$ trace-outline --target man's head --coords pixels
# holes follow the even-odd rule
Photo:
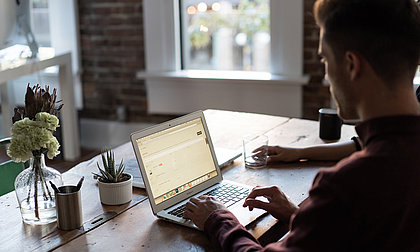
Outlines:
[[[346,119],[355,119],[354,108],[350,105],[357,95],[357,91],[347,89],[346,84],[353,76],[349,75],[347,69],[352,69],[354,61],[357,67],[364,67],[368,65],[374,75],[385,83],[391,91],[400,82],[397,80],[413,78],[420,58],[420,11],[418,5],[412,0],[318,0],[314,6],[315,19],[321,30],[320,53],[326,61],[326,73],[331,83],[332,92],[341,110],[340,115]],[[367,63],[357,65],[360,59]]]

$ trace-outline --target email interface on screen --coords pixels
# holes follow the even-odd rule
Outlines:
[[[153,134],[141,138],[137,140],[140,154],[143,161],[153,196],[156,204],[158,204],[209,179],[218,175],[212,157],[207,137],[204,130],[202,120],[198,118],[193,120]]]

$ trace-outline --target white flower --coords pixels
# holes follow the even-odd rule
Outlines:
[[[58,126],[59,128],[59,121],[57,117],[46,112],[39,112],[41,113],[37,113],[35,117],[36,122],[40,122],[38,123],[43,124],[39,126],[41,126],[44,127],[52,131],[55,131]]]
[[[52,131],[58,127],[58,118],[45,112],[36,114],[36,120],[32,122],[29,118],[25,118],[14,123],[11,130],[11,138],[12,136],[11,144],[7,151],[7,155],[11,157],[16,162],[24,162],[33,156],[32,152],[36,150],[43,150],[48,151],[47,156],[51,159],[60,153],[58,150],[60,145],[55,137],[53,136]]]

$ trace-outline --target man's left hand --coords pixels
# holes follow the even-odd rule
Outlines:
[[[212,196],[207,196],[203,195],[198,198],[191,198],[186,204],[186,209],[184,213],[184,217],[192,220],[197,227],[202,230],[204,229],[204,225],[207,219],[214,210],[221,209],[226,209],[222,202],[221,202]]]

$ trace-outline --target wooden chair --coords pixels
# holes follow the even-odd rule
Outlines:
[[[25,169],[25,163],[17,163],[11,160],[5,162],[0,164],[0,196],[1,196],[14,190],[14,183],[15,179],[19,173]],[[3,146],[11,143],[11,138],[10,137],[6,138],[0,139],[0,146]]]

